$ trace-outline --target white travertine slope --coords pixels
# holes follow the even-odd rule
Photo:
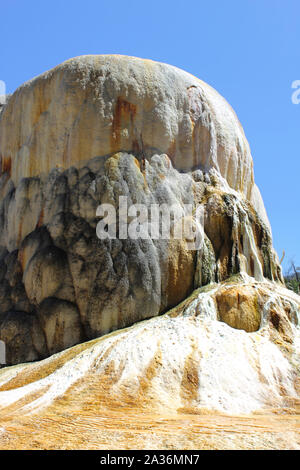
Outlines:
[[[47,413],[47,408],[53,405],[52,411],[76,409],[98,413],[106,409],[120,409],[124,407],[161,413],[196,413],[202,410],[215,410],[232,414],[253,412],[264,409],[292,408],[299,400],[297,389],[297,371],[300,364],[299,357],[299,296],[269,282],[257,283],[252,279],[246,277],[244,282],[216,285],[206,292],[196,293],[179,307],[160,317],[141,322],[129,328],[92,341],[55,355],[41,362],[7,368],[0,372],[0,412],[11,409],[23,414],[41,411]],[[248,291],[249,296],[244,299],[242,309],[246,310],[252,292],[266,306],[261,314],[259,331],[250,332],[231,326],[220,320],[222,309],[217,297],[227,301],[229,291],[233,290],[236,297]]]

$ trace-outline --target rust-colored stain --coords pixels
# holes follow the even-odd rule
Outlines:
[[[140,165],[141,169],[141,171],[145,177],[146,167],[146,163],[145,158],[142,158],[141,161]]]
[[[198,400],[198,395],[200,384],[200,380],[198,366],[197,347],[193,342],[191,345],[192,350],[189,356],[186,357],[184,366],[184,370],[182,376],[180,391],[181,398],[183,403],[183,408],[178,410],[180,412],[192,412],[193,406],[193,402]]]
[[[146,405],[146,403],[152,401],[151,396],[151,391],[152,381],[154,377],[158,375],[161,368],[163,364],[162,361],[162,353],[160,344],[158,344],[155,354],[148,364],[144,371],[144,375],[139,378],[139,390],[137,394],[137,400],[138,398],[137,404],[141,406]]]
[[[36,227],[37,228],[41,227],[43,225],[44,215],[44,208],[42,208],[40,213],[38,221]]]
[[[192,134],[192,143],[193,161],[193,167],[196,168],[197,168],[197,164],[198,158],[196,147],[196,134],[197,126],[195,126],[195,124],[192,120],[192,125],[193,129]]]
[[[100,410],[92,403],[87,411],[71,404],[68,408],[62,404],[32,415],[24,414],[19,402],[13,411],[1,413],[1,426],[3,430],[0,437],[0,450],[70,450],[74,449],[87,450],[142,449],[156,448],[161,449],[194,449],[213,450],[228,449],[228,445],[237,450],[265,450],[298,448],[300,414],[276,413],[264,413],[241,416],[231,416],[203,409],[199,412],[182,414],[158,413],[155,409],[151,412],[122,406],[119,401],[119,409]],[[32,394],[29,399],[34,400]]]
[[[172,163],[173,164],[174,164],[174,160],[176,152],[176,141],[174,138],[171,143],[167,151],[168,152],[166,152]]]
[[[148,185],[146,171],[146,160],[143,156],[140,164],[141,170],[142,176],[143,174],[145,188],[148,188]]]
[[[12,166],[11,157],[6,157],[8,158],[2,157],[2,163],[1,172],[4,173],[8,173],[11,177],[11,168]]]
[[[132,143],[132,150],[134,155],[139,155],[141,151],[141,149],[139,143],[137,139],[134,139]]]
[[[134,158],[134,163],[137,167],[140,171],[141,170],[140,163],[138,159],[136,158]]]
[[[24,250],[20,249],[18,253],[18,260],[22,268],[22,272],[24,273],[25,267],[25,261]],[[0,390],[1,392],[1,387]]]
[[[250,266],[251,276],[254,276],[255,267],[254,264],[254,260],[252,255],[250,255]]]
[[[141,158],[140,160],[136,158],[134,158],[134,162],[136,166],[142,174],[143,175],[145,187],[148,188],[148,185],[146,177],[146,163],[145,158]]]
[[[280,315],[278,313],[275,309],[271,309],[270,314],[270,318],[271,322],[277,331],[279,328],[281,320]]]
[[[112,152],[120,150],[121,138],[121,133],[123,128],[129,128],[133,129],[134,121],[136,113],[136,105],[133,104],[127,101],[120,96],[119,96],[116,103],[114,113],[112,125],[111,142],[111,148]],[[138,146],[138,141],[134,140],[133,145]]]

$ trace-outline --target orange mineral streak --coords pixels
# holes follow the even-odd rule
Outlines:
[[[133,139],[132,145],[132,149],[133,155],[139,155],[141,151],[141,149],[139,143],[137,139],[135,139],[134,141]]]
[[[21,266],[22,270],[23,274],[24,273],[26,266],[26,260],[27,262],[25,255],[24,250],[20,249],[18,253],[18,260]]]
[[[49,412],[36,415],[24,416],[20,413],[7,415],[0,419],[0,424],[5,431],[0,434],[0,448],[10,450],[37,449],[66,450],[79,449],[85,450],[130,449],[171,449],[199,449],[208,450],[233,449],[250,450],[299,449],[300,431],[300,415],[269,415],[231,416],[209,413],[200,415],[182,414],[176,416],[160,415],[153,413],[146,413],[125,408],[103,412],[93,409],[84,412],[76,410],[68,411],[62,409],[50,409]]]
[[[111,148],[111,152],[116,152],[122,150],[122,145],[126,137],[122,137],[122,130],[126,128],[128,129],[129,137],[130,139],[132,135],[134,130],[134,121],[136,113],[136,105],[133,104],[127,101],[120,96],[119,96],[116,103],[113,118],[112,124],[111,143],[110,141]],[[132,148],[138,148],[138,143],[135,138],[132,143]]]
[[[46,387],[27,395],[17,402],[0,410],[0,449],[7,449],[135,449],[255,449],[299,449],[300,439],[299,414],[296,409],[292,412],[288,410],[279,413],[275,410],[268,410],[263,414],[254,414],[246,416],[231,416],[203,409],[196,410],[188,404],[196,398],[199,382],[199,375],[196,367],[195,344],[191,354],[186,360],[185,371],[182,381],[182,399],[187,406],[175,413],[157,413],[152,397],[152,390],[149,384],[159,372],[161,366],[160,347],[145,371],[144,377],[137,392],[133,394],[125,387],[117,393],[113,389],[122,373],[122,363],[119,369],[112,363],[106,369],[104,375],[99,376],[95,367],[85,379],[80,379],[62,396],[58,398],[47,407],[32,414],[24,412],[24,406],[29,405],[47,391]],[[38,380],[62,365],[58,358],[54,358],[55,365],[48,364],[50,370],[44,370],[45,364],[38,374],[38,366],[32,375],[25,369],[26,384]],[[7,389],[11,390],[24,384],[15,380]]]
[[[141,167],[140,163],[138,159],[134,158],[134,163],[139,170],[141,171]]]
[[[174,139],[171,143],[166,153],[170,159],[173,165],[173,167],[175,162],[176,148],[176,140]]]
[[[44,215],[44,208],[42,208],[40,213],[38,221],[36,227],[37,228],[41,227],[43,225]]]
[[[8,158],[2,157],[1,174],[6,173],[8,173],[11,177],[11,172],[12,164],[11,159],[9,156]]]

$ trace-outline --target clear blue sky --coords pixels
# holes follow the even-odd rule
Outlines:
[[[86,54],[116,53],[137,56],[165,62],[182,68],[204,80],[218,90],[234,108],[243,126],[252,150],[256,181],[261,190],[273,230],[274,245],[279,255],[285,248],[287,261],[292,257],[300,266],[300,227],[299,212],[300,144],[299,137],[300,105],[291,104],[292,82],[300,78],[300,0],[191,0],[187,1],[169,0],[115,0],[109,1],[97,0],[10,0],[6,1],[0,0],[1,14],[0,36],[1,40],[0,79],[6,81],[8,93],[14,91],[20,84],[71,57]]]

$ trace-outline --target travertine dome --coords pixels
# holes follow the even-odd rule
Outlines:
[[[10,364],[44,357],[78,343],[160,314],[182,301],[197,287],[225,280],[238,273],[246,273],[260,282],[264,279],[281,280],[281,270],[272,247],[272,239],[261,198],[253,180],[252,159],[243,131],[233,110],[217,92],[196,78],[174,67],[146,60],[120,56],[85,56],[70,60],[23,85],[10,98],[0,113],[0,339],[6,342]],[[97,209],[101,203],[108,203],[116,207],[120,196],[126,196],[129,204],[143,204],[149,213],[152,204],[204,209],[204,243],[201,249],[190,249],[186,239],[129,239],[99,240],[96,235]],[[259,328],[256,315],[242,322],[249,329]]]
[[[14,93],[1,117],[0,134],[2,169],[10,168],[15,184],[23,177],[47,174],[56,166],[66,169],[73,165],[79,167],[93,157],[104,156],[120,151],[129,152],[136,156],[140,155],[149,156],[165,153],[172,159],[173,166],[179,170],[189,170],[200,167],[205,170],[215,168],[227,181],[232,188],[243,193],[254,205],[262,217],[267,222],[259,192],[254,184],[251,153],[242,128],[234,112],[225,99],[206,83],[173,66],[137,58],[115,55],[83,56],[69,60],[23,85]]]

